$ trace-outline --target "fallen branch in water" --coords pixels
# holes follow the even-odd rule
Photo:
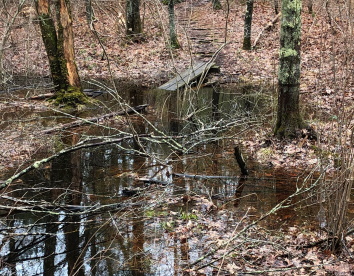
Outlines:
[[[240,178],[237,176],[220,176],[202,175],[196,175],[181,173],[173,173],[172,176],[177,177],[189,178],[200,179],[233,179],[237,180]]]
[[[110,113],[99,116],[87,118],[79,118],[76,121],[58,126],[45,130],[41,131],[41,134],[51,134],[51,133],[64,130],[81,126],[92,123],[98,123],[99,121],[117,116],[136,114],[136,112],[141,112],[145,110],[148,105],[149,104],[143,104],[145,105],[140,105],[133,107],[131,107],[125,110]]]
[[[62,150],[55,154],[49,157],[35,162],[31,165],[9,178],[4,182],[0,184],[0,190],[6,187],[12,183],[12,182],[20,177],[25,174],[35,169],[37,169],[42,165],[60,156],[80,149],[92,147],[96,147],[102,145],[103,145],[120,142],[124,140],[130,139],[134,139],[140,137],[144,137],[151,136],[147,134],[143,134],[141,135],[134,135],[113,139],[106,139],[100,142],[88,143],[83,142],[72,147]]]
[[[115,211],[119,209],[129,208],[134,207],[140,206],[143,204],[138,202],[136,203],[115,203],[102,205],[98,204],[85,206],[77,205],[72,205],[66,204],[58,205],[52,204],[48,202],[43,203],[39,201],[36,205],[33,204],[25,206],[20,206],[0,205],[0,209],[3,211],[7,210],[12,213],[13,212],[23,212],[40,213],[44,213],[54,215],[59,215],[65,213],[65,215],[69,215],[74,216],[81,215],[102,213],[111,211]]]
[[[52,98],[55,96],[55,93],[53,92],[49,93],[46,93],[24,98],[24,99],[31,100],[44,100]],[[89,97],[93,97],[94,98],[103,94],[108,93],[105,91],[103,91],[91,89],[84,89],[83,92],[85,94]]]

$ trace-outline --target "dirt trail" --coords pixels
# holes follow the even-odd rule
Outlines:
[[[214,22],[213,17],[213,11],[211,5],[211,1],[201,0],[195,1],[185,2],[176,7],[176,20],[182,32],[185,33],[188,40],[189,51],[194,60],[208,61],[220,47],[224,41],[224,28]],[[207,17],[206,15],[206,10],[211,11]]]

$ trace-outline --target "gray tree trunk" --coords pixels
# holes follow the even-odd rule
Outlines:
[[[300,76],[300,50],[301,28],[301,0],[282,0],[282,15],[280,37],[280,54],[279,61],[278,84],[278,104],[277,119],[275,129],[275,135],[281,138],[287,137],[291,138],[297,136],[297,130],[303,127],[303,122],[300,115],[299,108]]]
[[[177,37],[175,25],[175,21],[174,6],[174,1],[176,0],[169,0],[168,4],[169,22],[170,40],[170,47],[173,48],[180,48],[180,46]]]
[[[251,34],[252,20],[253,10],[254,0],[247,0],[247,4],[245,16],[244,31],[243,49],[246,50],[251,50]]]

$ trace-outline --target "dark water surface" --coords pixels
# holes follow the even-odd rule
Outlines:
[[[42,209],[35,208],[30,212],[19,209],[1,212],[0,223],[1,256],[4,264],[0,269],[0,275],[182,275],[181,267],[201,256],[201,252],[170,237],[169,212],[192,214],[193,204],[183,198],[187,196],[202,195],[212,200],[216,206],[223,206],[234,213],[235,218],[241,218],[245,215],[257,217],[270,210],[294,191],[297,183],[307,175],[299,172],[276,171],[270,168],[264,168],[249,160],[248,164],[251,173],[247,180],[240,180],[240,171],[233,155],[232,143],[218,142],[202,143],[191,153],[183,155],[176,153],[164,143],[128,139],[116,143],[92,148],[83,149],[63,155],[42,167],[23,176],[20,183],[15,183],[3,193],[10,198],[2,204],[27,207],[39,203],[45,204]],[[240,118],[249,117],[249,125],[256,120],[253,116],[265,108],[267,97],[250,95],[246,96],[228,90],[215,96],[215,89],[201,90],[198,95],[187,95],[157,91],[143,92],[133,89],[125,97],[133,105],[149,103],[150,107],[148,117],[152,125],[140,118],[132,118],[130,127],[140,134],[155,132],[154,127],[172,135],[187,133],[220,119]],[[314,210],[306,208],[299,212],[289,208],[279,212],[264,224],[269,230],[312,222]],[[119,131],[91,127],[80,132],[52,137],[67,145],[76,144],[85,132],[91,135],[116,135]],[[101,99],[109,110],[120,109],[110,95],[102,95]],[[51,120],[48,113],[42,113],[43,121]],[[154,179],[154,183],[144,183],[142,179]],[[100,211],[99,206],[116,206]],[[91,206],[97,212],[91,212],[84,206]],[[186,176],[198,175],[200,177],[181,177],[180,173]],[[247,120],[242,120],[243,127],[247,127]],[[166,204],[170,198],[173,203]]]

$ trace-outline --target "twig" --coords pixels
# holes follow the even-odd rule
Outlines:
[[[38,168],[42,165],[64,154],[72,152],[80,149],[92,147],[96,147],[102,145],[103,145],[120,142],[124,140],[131,139],[135,138],[132,134],[131,136],[129,136],[113,139],[107,139],[103,141],[94,143],[82,143],[66,149],[62,150],[59,152],[49,157],[35,162],[31,165],[27,167],[11,177],[1,184],[0,185],[0,190],[6,187],[12,183],[12,182],[28,172]],[[150,136],[147,134],[143,134],[139,136]]]
[[[116,116],[134,114],[137,112],[143,111],[148,105],[149,104],[143,104],[145,105],[140,105],[135,107],[131,107],[126,110],[118,111],[119,112],[114,112],[96,117],[84,118],[80,118],[76,121],[52,128],[45,130],[40,133],[44,134],[51,134],[51,133],[59,131],[77,127],[92,123],[96,123],[100,121],[101,120],[109,118]]]
[[[281,15],[281,13],[278,13],[274,19],[273,17],[273,20],[267,24],[267,26],[263,28],[259,34],[258,35],[253,44],[252,48],[255,48],[259,40],[265,31],[269,31],[279,19]]]

